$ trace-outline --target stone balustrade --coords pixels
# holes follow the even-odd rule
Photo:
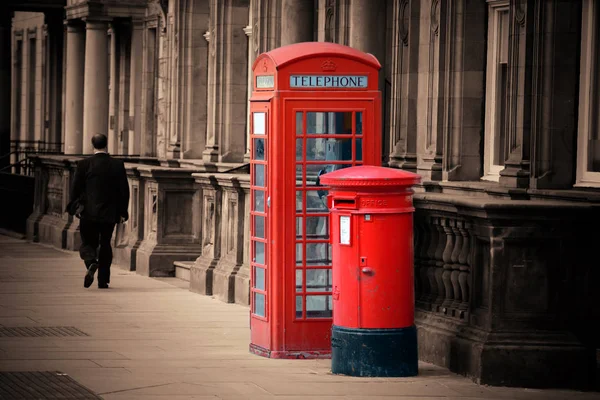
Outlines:
[[[527,387],[538,386],[586,387],[590,372],[589,361],[595,351],[589,329],[580,323],[600,316],[589,307],[576,307],[598,301],[598,297],[581,277],[599,276],[593,256],[594,244],[600,243],[600,236],[596,230],[586,231],[590,220],[600,220],[600,204],[586,201],[540,200],[514,200],[488,195],[473,196],[455,191],[452,196],[445,193],[415,193],[415,223],[414,238],[416,322],[418,329],[420,359],[450,368],[481,383],[499,385],[509,382]],[[562,372],[550,376],[545,372],[549,369]],[[499,362],[504,368],[496,368]]]
[[[249,188],[249,174],[208,173],[201,167],[190,165],[185,168],[146,164],[152,160],[125,160],[130,190],[129,220],[116,226],[113,242],[114,263],[145,276],[173,276],[175,272],[175,262],[187,262],[192,264],[189,273],[190,289],[197,292],[212,295],[224,301],[249,304]],[[69,199],[69,190],[79,157],[57,156],[41,156],[33,158],[35,173],[35,189],[33,213],[28,217],[27,232],[29,240],[50,244],[58,248],[77,251],[80,245],[79,220],[64,212]]]

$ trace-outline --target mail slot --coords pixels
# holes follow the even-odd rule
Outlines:
[[[414,270],[412,186],[420,181],[420,176],[406,171],[375,166],[358,166],[335,171],[321,176],[321,183],[330,187],[329,198],[331,205],[330,221],[331,233],[333,280],[332,372],[355,376],[415,376],[418,372],[418,357],[416,331],[414,323]],[[348,207],[352,199],[354,207]]]

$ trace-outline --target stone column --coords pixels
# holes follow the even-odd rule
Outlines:
[[[257,55],[270,50],[277,48],[281,46],[281,29],[282,1],[262,0],[252,0],[254,22],[253,35],[256,46]]]
[[[12,57],[11,44],[11,27],[10,18],[4,16],[0,21],[0,158],[10,152],[10,144],[11,134],[10,130],[11,124],[11,61]],[[9,157],[4,157],[0,159],[0,168],[8,165],[10,161]]]
[[[184,104],[180,107],[181,151],[181,158],[190,159],[202,158],[202,154],[205,149],[205,137],[207,122],[207,87],[208,47],[205,38],[196,33],[205,31],[209,25],[209,0],[197,1],[188,3],[188,11],[189,18],[182,19],[181,37],[184,37],[181,58],[182,62],[181,71],[183,78],[181,84],[180,101]]]
[[[20,127],[18,140],[25,142],[28,140],[28,130],[29,122],[28,124],[29,87],[28,83],[29,79],[29,53],[30,47],[28,30],[26,28],[23,30],[21,51],[22,57],[20,80],[19,84],[20,86],[20,119],[19,123]],[[23,143],[20,145],[25,146],[25,144]]]
[[[347,20],[345,25],[349,31],[349,45],[359,50],[370,53],[376,56],[382,65],[384,64],[385,52],[385,15],[386,9],[385,2],[368,0],[351,0]]]
[[[36,82],[37,64],[37,25],[36,27],[26,28],[24,38],[24,47],[25,51],[24,62],[23,87],[23,100],[22,127],[23,125],[21,140],[27,141],[26,147],[32,147],[33,143],[36,139],[35,124],[36,120],[35,116],[36,108],[35,110],[36,93],[35,86]]]
[[[150,27],[144,31],[144,44],[142,61],[143,65],[142,92],[141,99],[143,106],[140,113],[142,137],[141,142],[141,155],[146,156],[156,156],[156,125],[155,121],[156,93],[156,75],[157,71],[156,67],[157,55],[157,27]]]
[[[118,154],[131,154],[129,150],[129,116],[130,94],[130,77],[131,55],[131,25],[124,23],[118,26],[119,44],[117,49],[118,53],[119,71],[118,82],[119,80],[118,101],[118,121],[117,128],[119,145],[118,146]]]
[[[446,12],[448,7],[442,7],[440,0],[421,1],[420,20],[421,28],[419,33],[420,37],[420,62],[418,78],[419,96],[417,103],[417,171],[426,180],[440,180],[442,176],[443,144],[443,133],[445,93],[444,71],[446,67],[446,42],[448,37]]]
[[[252,65],[256,56],[254,49],[253,40],[253,4],[251,4],[249,11],[249,24],[243,29],[248,39],[248,67],[247,71],[248,77],[247,76],[248,87],[247,92],[248,102],[252,94],[253,88]],[[244,162],[249,162],[250,158],[250,111],[249,106],[246,115],[246,136],[245,143],[246,151],[244,157]]]
[[[83,117],[84,73],[84,43],[85,39],[84,34],[83,27],[75,21],[67,21],[67,48],[65,106],[65,137],[64,150],[65,154],[78,154],[82,153],[83,147]]]
[[[247,81],[247,39],[242,33],[248,21],[248,1],[240,0],[212,0],[210,4],[208,86],[209,90],[208,101],[208,122],[206,144],[206,148],[203,154],[203,160],[209,162],[242,162],[244,157],[245,149],[247,95],[246,91]]]
[[[390,125],[389,139],[391,153],[388,166],[410,170],[416,172],[417,162],[417,111],[419,58],[420,0],[393,0],[393,17],[391,84]]]
[[[510,0],[509,23],[510,28],[508,70],[508,91],[507,122],[508,131],[506,135],[506,145],[509,155],[505,163],[505,167],[500,173],[500,185],[516,188],[525,188],[529,186],[530,168],[530,142],[532,122],[531,113],[533,90],[532,72],[534,63],[534,32],[536,0]]]
[[[443,180],[478,180],[481,176],[481,161],[482,155],[480,149],[481,132],[485,130],[483,115],[484,109],[486,58],[486,28],[487,3],[481,2],[472,3],[463,0],[442,3],[446,7],[448,39],[445,45],[447,59],[444,71],[444,83],[448,90],[442,103],[445,117],[442,127],[443,137]]]
[[[60,150],[59,144],[62,140],[61,136],[62,128],[62,99],[63,77],[62,71],[63,63],[64,33],[64,26],[62,22],[62,14],[54,14],[46,15],[46,20],[48,24],[48,62],[46,81],[47,79],[46,110],[48,125],[48,140],[51,144],[51,150]]]
[[[12,51],[12,62],[11,85],[11,97],[10,134],[10,145],[11,150],[19,145],[19,141],[21,133],[22,94],[23,56],[23,30],[18,30],[12,29],[12,35],[13,39],[11,43],[14,48]],[[16,153],[10,156],[10,164],[16,164],[18,156]],[[19,173],[19,167],[11,169],[15,173]]]
[[[94,134],[99,133],[108,134],[108,105],[109,101],[108,88],[108,58],[107,54],[108,44],[108,37],[107,32],[108,26],[105,21],[100,21],[86,20],[86,29],[84,95],[84,115],[83,128],[84,132],[83,149],[85,154],[89,154],[93,153],[93,148],[91,143],[91,139]]]
[[[301,42],[312,41],[314,34],[313,30],[314,20],[314,0],[282,0],[281,38],[280,46]]]
[[[386,1],[358,0],[351,0],[349,10],[347,4],[340,7],[340,18],[344,18],[340,22],[340,38],[346,37],[348,45],[364,52],[373,54],[384,67],[386,63]],[[383,67],[379,72],[379,88],[383,97],[385,92],[385,71]],[[380,116],[383,127],[385,119],[385,110],[382,106]],[[382,150],[388,147],[382,140]],[[380,134],[383,132],[378,132],[375,134]],[[383,151],[383,155],[388,156]],[[345,43],[341,41],[338,43]]]
[[[108,127],[109,130],[107,134],[108,138],[108,149],[110,154],[117,154],[119,145],[118,122],[119,112],[118,114],[119,94],[119,72],[118,51],[119,47],[118,42],[119,39],[116,24],[110,23],[108,33],[110,37],[110,41],[109,80],[109,104]]]
[[[578,86],[580,75],[580,47],[573,43],[580,43],[580,38],[582,7],[581,0],[548,0],[538,5],[538,19],[542,22],[535,24],[546,29],[536,31],[536,40],[540,44],[536,47],[540,53],[537,57],[538,67],[533,74],[534,86],[536,90],[532,99],[535,103],[532,108],[532,155],[530,187],[540,189],[566,189],[571,187],[577,152],[575,148],[578,121],[576,117],[578,102]]]
[[[52,39],[50,23],[48,16],[46,16],[43,28],[43,34],[41,42],[42,52],[41,84],[42,88],[41,95],[42,99],[41,110],[41,123],[42,139],[40,139],[46,143],[47,148],[51,146],[50,123],[50,96],[52,91],[51,87],[52,81],[51,71],[52,59],[51,43]]]
[[[128,146],[129,154],[137,155],[141,154],[141,104],[142,82],[142,53],[143,49],[142,44],[143,23],[138,20],[134,20],[132,24],[131,40],[130,79],[130,85],[129,98],[130,102],[129,109],[129,142]]]

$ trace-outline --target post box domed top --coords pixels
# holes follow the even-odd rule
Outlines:
[[[381,187],[400,186],[407,187],[419,183],[421,179],[420,175],[399,169],[375,166],[356,166],[338,170],[322,175],[320,179],[321,184],[332,187]]]
[[[322,56],[323,57],[339,57],[357,61],[363,63],[379,70],[382,66],[374,55],[362,52],[351,47],[329,42],[302,42],[279,47],[263,54],[269,57],[279,69],[280,68],[290,63],[298,61],[310,57]],[[257,57],[255,63],[259,61]]]

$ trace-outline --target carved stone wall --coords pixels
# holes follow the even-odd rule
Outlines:
[[[247,305],[250,299],[249,294],[250,281],[249,266],[249,175],[216,174],[202,173],[193,175],[198,185],[202,201],[199,207],[194,210],[202,222],[202,254],[190,269],[190,290],[203,294],[214,296],[222,301]]]
[[[138,274],[149,276],[174,276],[174,261],[190,261],[196,259],[201,253],[200,219],[191,217],[188,210],[192,210],[199,204],[200,200],[197,188],[192,177],[193,169],[187,169],[145,166],[139,165],[138,169],[140,178],[140,190],[143,190],[144,199],[138,199],[138,204],[143,201],[143,238],[136,253],[135,262],[135,268]]]
[[[247,298],[249,302],[249,292],[245,287],[245,283],[249,284],[249,277],[247,273],[246,282],[237,276],[244,264],[244,242],[250,232],[245,230],[244,218],[245,220],[246,202],[250,199],[246,197],[247,189],[241,186],[244,181],[239,181],[237,176],[225,174],[216,176],[217,182],[222,191],[221,212],[222,217],[220,231],[214,232],[221,237],[221,256],[215,268],[213,276],[213,295],[219,299],[231,303],[236,302],[236,298],[244,299],[244,291],[248,296]]]
[[[37,241],[50,244],[58,248],[78,249],[79,239],[72,236],[67,241],[67,231],[73,223],[77,226],[78,222],[65,212],[69,199],[69,191],[71,179],[75,171],[76,160],[63,159],[59,157],[54,157],[35,160],[45,171],[41,173],[44,187],[36,187],[36,192],[40,194],[35,196],[38,204],[34,206],[34,214],[29,218],[28,229],[28,237]]]
[[[213,286],[214,270],[221,258],[222,244],[221,226],[222,222],[222,201],[223,193],[214,175],[205,173],[195,175],[196,182],[200,189],[201,201],[199,207],[199,214],[202,225],[201,248],[202,246],[201,256],[197,258],[194,265],[190,270],[190,290],[203,294],[209,295],[213,295]]]
[[[145,192],[142,190],[144,182],[140,180],[140,175],[136,166],[132,165],[127,165],[127,171],[130,194],[130,198],[128,210],[129,218],[124,224],[117,224],[113,238],[113,245],[114,263],[122,266],[131,271],[135,271],[137,263],[137,250],[144,238],[145,228]]]

